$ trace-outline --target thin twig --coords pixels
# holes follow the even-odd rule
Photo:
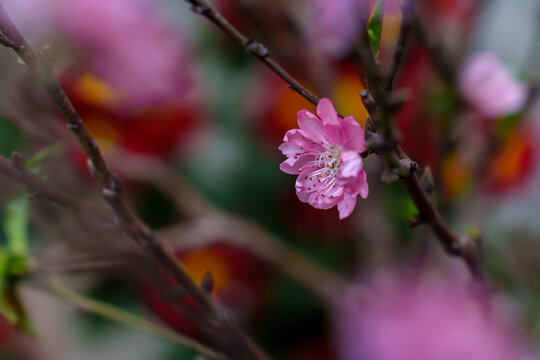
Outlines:
[[[269,50],[261,43],[248,38],[237,29],[225,18],[206,0],[184,0],[192,5],[191,10],[205,17],[217,26],[233,39],[240,44],[252,55],[258,59],[286,82],[290,88],[299,94],[314,105],[318,104],[320,98],[303,86],[293,77],[288,73],[273,59],[269,55]]]
[[[402,63],[404,55],[406,51],[408,42],[411,34],[412,26],[410,19],[411,5],[406,3],[402,5],[402,19],[400,27],[400,31],[398,40],[388,75],[387,76],[383,83],[383,89],[388,92],[393,90],[393,88],[397,75]]]
[[[202,355],[209,360],[223,360],[227,358],[223,355],[219,354],[212,349],[184,335],[178,334],[164,327],[158,325],[146,319],[111,305],[85,297],[68,289],[56,282],[48,282],[44,284],[46,290],[58,297],[63,301],[74,305],[78,308],[104,317],[111,320],[124,324],[150,334],[157,335],[181,345],[194,351]]]
[[[25,168],[20,166],[16,166],[14,162],[6,158],[0,156],[0,173],[1,173],[23,185],[29,193],[35,196],[68,208],[74,210],[78,209],[82,207],[81,202],[75,197],[45,182],[38,176]]]
[[[102,195],[114,212],[119,226],[125,234],[131,238],[149,255],[154,259],[157,264],[167,271],[178,284],[198,305],[194,310],[198,309],[202,328],[220,345],[220,350],[233,358],[244,359],[263,359],[268,357],[233,324],[217,305],[198,286],[184,270],[175,257],[168,253],[158,241],[151,230],[138,218],[129,207],[122,196],[121,183],[110,171],[95,140],[90,135],[79,115],[67,97],[58,81],[53,75],[49,47],[43,47],[41,52],[38,56],[20,33],[0,3],[0,32],[14,45],[11,46],[45,88],[65,120],[67,126],[75,135],[85,151],[90,161],[89,165],[93,174],[100,184]]]

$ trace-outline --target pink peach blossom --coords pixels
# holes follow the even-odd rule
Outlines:
[[[373,288],[368,287],[373,298],[367,301],[358,299],[353,290],[342,298],[335,314],[335,338],[340,360],[357,360],[361,359],[380,360],[511,360],[533,359],[529,350],[520,336],[520,331],[499,306],[492,306],[489,310],[484,308],[479,300],[466,291],[455,282],[418,284],[409,280],[397,277],[394,279],[374,282]]]
[[[466,61],[460,70],[459,75],[459,86],[464,96],[477,110],[481,114],[490,118],[496,118],[511,114],[519,111],[524,104],[526,100],[528,92],[526,86],[515,79],[505,65],[496,54],[487,52],[481,52],[473,55]]]
[[[318,209],[329,209],[337,205],[340,220],[350,215],[354,209],[358,195],[365,199],[368,195],[368,185],[360,153],[365,150],[363,129],[351,115],[344,118],[339,117],[331,101],[327,99],[321,99],[317,107],[317,113],[318,117],[306,110],[298,111],[298,124],[300,129],[289,130],[284,137],[284,142],[279,148],[287,158],[280,166],[281,171],[290,174],[298,174],[296,185],[296,192],[301,202],[305,202]]]

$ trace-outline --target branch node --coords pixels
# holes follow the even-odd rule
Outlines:
[[[23,156],[18,152],[17,153],[16,151],[12,153],[11,159],[14,167],[18,169],[19,170],[24,170],[25,168],[25,160]]]
[[[359,93],[364,106],[368,112],[370,114],[371,114],[376,111],[377,107],[377,105],[374,99],[371,95],[369,91],[366,89]]]
[[[0,34],[0,44],[10,48],[17,49],[17,44],[13,41],[2,34]]]
[[[94,179],[99,180],[98,177],[98,175],[95,167],[94,164],[90,158],[87,158],[86,163],[87,161],[87,168],[89,172]]]
[[[406,178],[408,177],[418,170],[418,164],[407,157],[406,157],[399,160],[397,169],[398,173],[401,178]]]
[[[40,50],[39,56],[41,63],[44,67],[44,68],[51,71],[54,65],[54,58],[51,47],[48,45],[43,45]]]
[[[31,70],[26,62],[20,57],[17,58],[17,63],[27,71],[31,72]]]
[[[102,193],[103,195],[108,201],[122,197],[121,196],[121,183],[117,177],[113,176],[110,178],[110,182],[108,187],[103,187]],[[97,179],[99,180],[99,176]]]
[[[121,194],[122,190],[122,186],[120,181],[116,176],[112,176],[111,180],[110,189],[114,191],[118,194]]]
[[[468,263],[472,263],[477,264],[481,262],[483,255],[483,242],[480,232],[472,235],[465,235],[460,238],[461,251],[466,259]]]
[[[78,123],[71,122],[67,122],[66,125],[69,130],[75,132],[79,130],[80,128],[80,124]]]
[[[269,55],[269,51],[262,43],[255,41],[251,39],[247,39],[244,45],[248,52],[260,58],[264,58],[268,56]]]
[[[102,196],[108,201],[109,201],[116,198],[118,195],[119,194],[115,191],[109,188],[103,188],[102,191]]]
[[[198,4],[194,4],[191,6],[191,10],[195,13],[202,15],[207,16],[209,15],[211,10],[209,6],[207,4],[200,2]]]

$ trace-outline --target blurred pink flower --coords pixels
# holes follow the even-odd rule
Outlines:
[[[158,5],[150,0],[58,0],[57,11],[57,20],[59,31],[85,50],[92,72],[126,97],[129,103],[156,103],[183,95],[191,84],[187,47],[183,39],[175,35],[179,31],[174,31],[158,11]]]
[[[362,14],[361,2],[368,3],[364,0],[307,0],[308,14],[305,24],[306,30],[311,43],[324,54],[333,58],[338,58],[344,55],[351,49],[359,35],[362,24]]]
[[[318,51],[330,58],[340,58],[346,55],[354,47],[355,43],[360,36],[363,28],[375,3],[375,0],[306,0],[306,15],[303,22],[304,27],[310,43]],[[385,0],[382,5],[385,13],[395,13],[400,11],[400,0]]]
[[[402,279],[384,279],[384,281],[376,283],[372,293],[374,299],[362,301],[355,296],[354,291],[343,297],[337,309],[335,321],[336,327],[335,337],[340,360],[358,360],[363,359],[378,360],[511,360],[533,359],[527,351],[524,341],[520,338],[518,329],[494,306],[489,311],[481,307],[478,300],[469,295],[455,282],[418,284]]]
[[[470,57],[461,68],[459,74],[459,86],[466,99],[476,108],[479,113],[487,117],[496,118],[514,113],[520,110],[526,100],[528,93],[527,87],[515,79],[504,64],[495,53],[481,52]]]
[[[279,148],[287,158],[279,167],[285,173],[299,175],[296,182],[296,192],[301,202],[306,202],[318,209],[328,209],[337,205],[340,220],[350,215],[354,209],[358,195],[365,199],[368,194],[368,185],[360,153],[365,150],[363,129],[352,116],[343,118],[339,117],[331,101],[327,99],[321,99],[317,107],[317,113],[318,117],[306,110],[298,111],[298,124],[301,129],[293,129],[288,131],[283,139],[284,143]]]

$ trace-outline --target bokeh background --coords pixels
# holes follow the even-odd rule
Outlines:
[[[188,5],[180,0],[1,0],[4,7],[36,49],[48,43],[54,55],[56,75],[123,184],[126,197],[139,216],[150,225],[198,283],[209,270],[214,278],[213,297],[224,304],[260,345],[277,359],[338,359],[344,346],[334,331],[337,315],[314,290],[318,280],[296,282],[291,273],[311,270],[300,264],[290,266],[273,250],[276,243],[301,255],[306,262],[361,283],[387,269],[406,269],[432,279],[448,273],[465,285],[470,279],[462,263],[445,255],[428,227],[409,228],[409,221],[417,212],[401,183],[387,185],[380,181],[384,166],[374,154],[364,161],[370,188],[369,199],[360,201],[350,218],[339,221],[336,209],[317,210],[299,201],[294,191],[294,177],[278,171],[283,157],[278,148],[286,131],[296,127],[296,112],[316,109],[205,19],[192,13]],[[468,58],[482,52],[496,54],[516,82],[533,91],[540,79],[540,3],[536,0],[432,0],[418,6],[428,34],[442,49],[439,53],[450,65],[452,80],[444,79],[432,54],[415,39],[411,43],[396,86],[408,92],[408,102],[396,115],[403,149],[423,168],[429,166],[434,177],[434,199],[451,226],[459,232],[482,232],[485,245],[485,268],[500,300],[511,310],[533,349],[540,338],[540,220],[539,156],[540,116],[535,92],[513,112],[486,116],[462,91],[459,77]],[[5,319],[0,330],[3,359],[196,359],[197,354],[173,342],[75,308],[37,284],[42,277],[51,278],[81,294],[114,305],[196,338],[201,335],[192,322],[178,311],[165,296],[170,287],[127,239],[118,233],[110,221],[91,211],[73,212],[25,194],[22,187],[0,175],[0,209],[2,253],[7,252],[14,237],[25,243],[23,275],[3,270],[1,311]],[[221,0],[214,4],[242,32],[263,42],[286,69],[314,92],[332,99],[342,115],[353,115],[363,127],[367,114],[358,95],[364,88],[362,71],[354,51],[360,22],[351,1]],[[84,154],[59,117],[45,93],[9,50],[0,48],[0,155],[10,157],[13,150],[36,162],[36,170],[48,182],[83,199],[101,203],[99,191],[88,170]],[[389,64],[399,33],[401,14],[399,6],[386,6],[379,55],[383,67]],[[502,102],[505,93],[493,91],[487,101]]]

